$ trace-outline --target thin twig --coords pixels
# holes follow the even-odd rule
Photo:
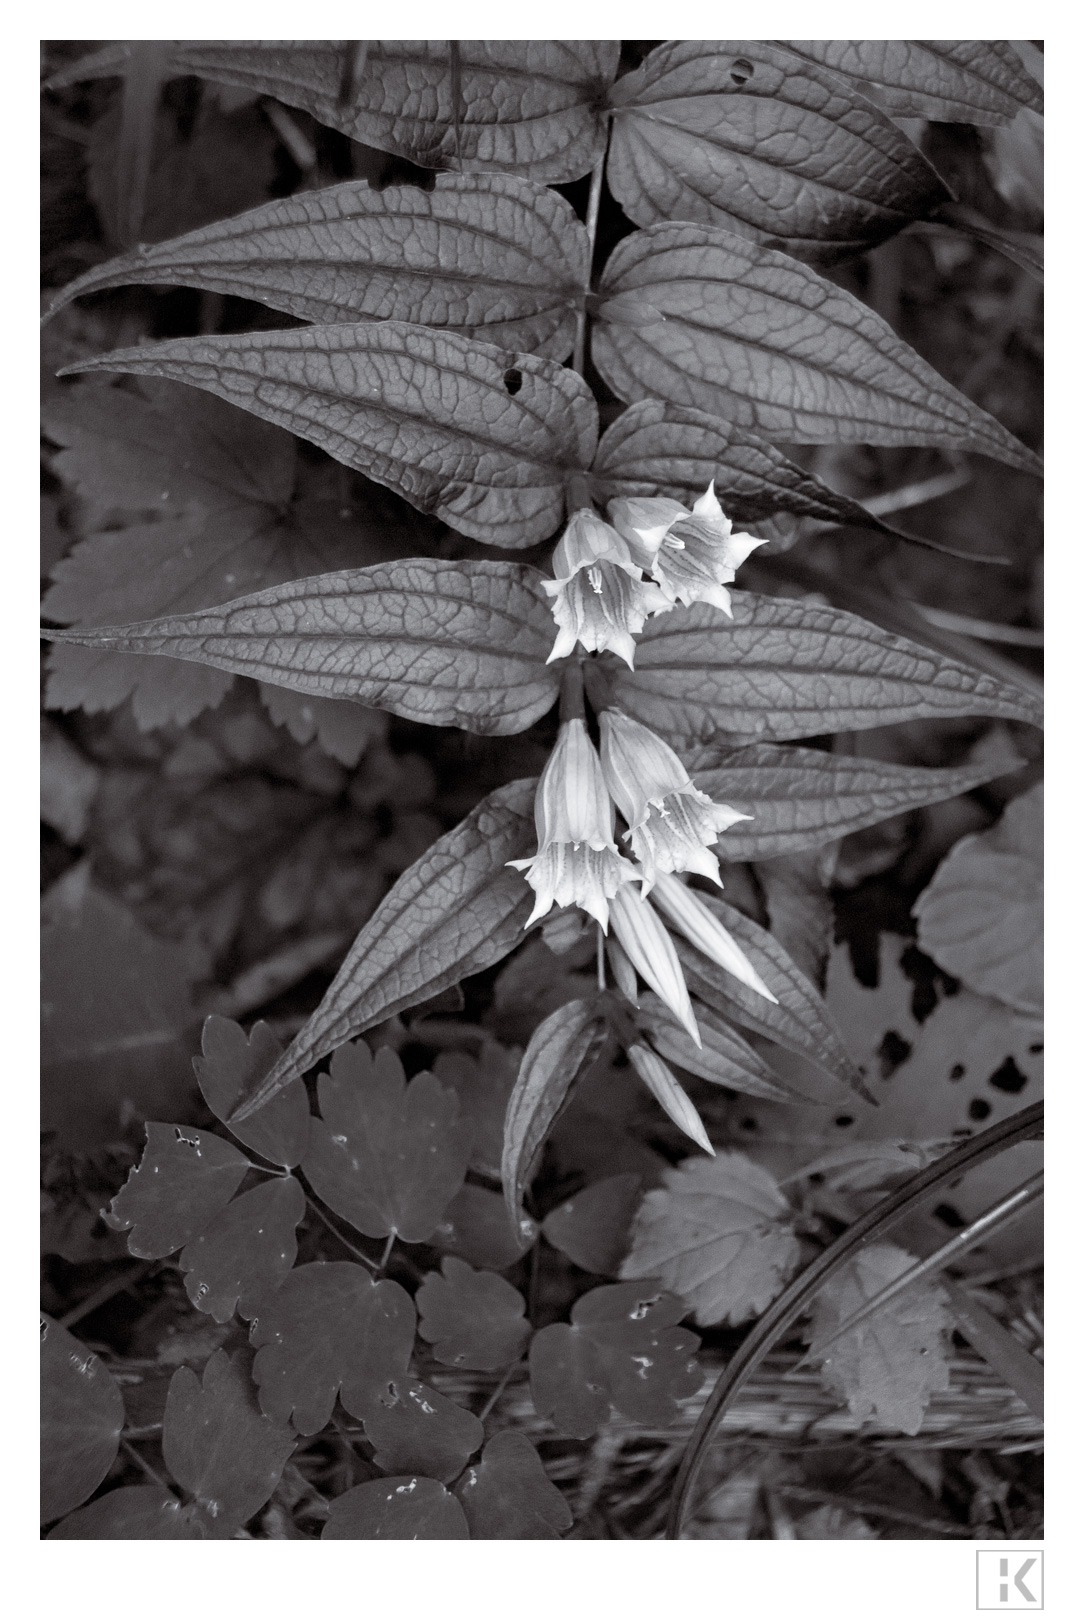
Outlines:
[[[354,1246],[336,1227],[306,1192],[306,1201],[309,1208],[346,1249],[375,1274],[377,1270],[376,1263],[368,1256]]]
[[[396,1234],[394,1230],[388,1234],[385,1246],[378,1267],[378,1272],[383,1273],[386,1268],[391,1252],[395,1242]]]
[[[606,144],[602,153],[592,172],[585,221],[588,238],[588,279],[589,283],[594,254],[602,187],[609,141],[608,129]],[[584,371],[586,348],[587,316],[585,304],[578,309],[572,368],[582,376]]]
[[[173,1497],[174,1494],[166,1483],[150,1464],[122,1434],[119,1445],[155,1485]]]
[[[65,1328],[69,1328],[91,1313],[116,1295],[123,1292],[149,1272],[159,1263],[155,1260],[150,1260],[131,1268],[119,1276],[114,1276],[65,1315],[59,1319],[59,1325]]]
[[[478,1415],[479,1422],[484,1422],[492,1411],[514,1373],[522,1364],[522,1358],[509,1366]]]

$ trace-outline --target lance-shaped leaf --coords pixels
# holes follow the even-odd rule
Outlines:
[[[134,1168],[103,1218],[116,1231],[129,1231],[129,1252],[140,1258],[162,1258],[188,1242],[227,1205],[251,1165],[235,1146],[216,1135],[187,1126],[150,1122],[146,1124],[147,1143],[140,1164]]]
[[[997,124],[1011,121],[1023,105],[1041,113],[1044,101],[1039,87],[1024,70],[1018,56],[1005,40],[790,40],[781,42],[797,53],[865,86],[872,84],[872,94],[880,105],[895,116],[928,118],[940,121]]]
[[[550,182],[572,181],[587,173],[603,149],[606,95],[618,68],[618,41],[484,40],[371,40],[362,73],[353,74],[353,41],[203,41],[175,42],[170,57],[171,69],[259,91],[304,111],[355,140],[403,156],[424,167],[510,170]]]
[[[777,1101],[795,1101],[796,1094],[780,1082],[764,1059],[738,1033],[701,1001],[694,1002],[694,1010],[703,1045],[698,1049],[684,1028],[657,995],[647,992],[641,996],[637,1023],[649,1033],[652,1046],[665,1058],[701,1078],[743,1093]]]
[[[834,523],[852,524],[888,533],[897,532],[847,497],[837,493],[754,432],[700,410],[645,398],[624,411],[602,436],[591,471],[591,485],[598,501],[663,494],[691,506],[712,481],[725,514],[736,523],[754,523],[782,512]]]
[[[563,1005],[538,1025],[526,1049],[506,1113],[501,1170],[505,1198],[511,1220],[517,1224],[533,1161],[584,1063],[588,1060],[604,1026],[596,1007],[586,1000],[574,1000]]]
[[[120,1390],[105,1364],[56,1321],[42,1315],[40,1335],[41,1371],[41,1519],[43,1523],[77,1508],[102,1482],[117,1455],[119,1436],[124,1423],[124,1405]]]
[[[265,1296],[275,1289],[292,1267],[297,1256],[296,1228],[305,1213],[305,1196],[294,1177],[274,1178],[233,1200],[206,1229],[190,1240],[180,1255],[179,1266],[185,1277],[185,1288],[192,1303],[220,1323],[228,1321],[237,1310],[245,1319],[253,1318]]]
[[[868,1099],[861,1073],[849,1054],[827,1005],[775,938],[735,908],[706,894],[697,897],[733,936],[778,1000],[774,1005],[677,937],[677,950],[691,988],[725,1017],[731,1017],[752,1030],[805,1057]]]
[[[713,799],[731,805],[754,819],[728,829],[725,839],[727,858],[738,861],[760,860],[812,849],[899,814],[969,792],[979,784],[1014,768],[1011,760],[929,769],[810,749],[755,743],[727,753],[716,767],[694,771],[696,784]]]
[[[391,1539],[405,1541],[424,1539],[469,1539],[468,1525],[460,1504],[438,1481],[415,1475],[405,1475],[371,1480],[344,1493],[330,1504],[328,1519],[321,1534],[321,1539]]]
[[[506,1429],[489,1440],[478,1463],[469,1466],[454,1491],[464,1510],[473,1539],[557,1539],[572,1526],[572,1514],[560,1491],[548,1478],[536,1449],[522,1432]]]
[[[382,1238],[395,1234],[408,1243],[428,1239],[465,1178],[473,1132],[470,1120],[460,1120],[457,1095],[425,1071],[407,1084],[401,1061],[390,1048],[382,1048],[375,1057],[361,1041],[335,1051],[329,1074],[322,1074],[317,1085],[321,1117],[312,1119],[309,1149],[301,1166],[314,1189],[328,1206],[369,1237]]]
[[[432,192],[413,186],[393,186],[377,192],[365,180],[304,192],[96,266],[61,291],[49,306],[51,314],[82,294],[130,284],[194,286],[255,300],[313,323],[392,319],[445,328],[508,348],[562,359],[572,348],[576,313],[586,289],[588,248],[586,231],[564,198],[542,185],[510,175],[440,175]]]
[[[389,1381],[363,1415],[366,1437],[374,1447],[374,1463],[388,1473],[422,1472],[445,1483],[455,1478],[485,1437],[482,1425],[475,1415],[417,1380],[405,1378]]]
[[[913,444],[979,452],[1028,471],[1040,471],[1040,460],[995,420],[950,385],[866,305],[795,259],[709,225],[662,223],[637,232],[620,243],[606,266],[600,287],[601,311],[592,335],[592,354],[599,373],[620,398],[630,402],[653,396],[729,418],[744,426],[797,443]]]
[[[544,663],[552,646],[553,622],[540,589],[538,571],[515,564],[418,558],[291,581],[213,608],[128,625],[46,632],[52,639],[91,647],[180,658],[327,698],[347,698],[419,721],[499,735],[526,729],[554,703],[559,679]]]
[[[115,371],[168,378],[200,387],[306,439],[470,537],[506,547],[526,547],[551,536],[563,516],[565,471],[589,467],[597,437],[597,407],[581,376],[550,361],[396,320],[184,339],[118,351],[64,369],[71,371]]]
[[[620,705],[664,737],[704,743],[723,732],[785,740],[845,729],[859,730],[911,719],[983,714],[1038,723],[1040,708],[1031,694],[834,607],[732,590],[732,619],[703,603],[650,619],[637,643],[636,669],[617,673],[614,692]]]
[[[843,79],[779,44],[756,41],[670,40],[651,52],[638,70],[622,78],[613,89],[615,120],[607,168],[608,185],[627,214],[641,226],[677,219],[724,227],[823,264],[872,246],[950,197],[929,163],[888,117]]]
[[[532,811],[535,781],[528,779],[506,785],[487,797],[461,824],[439,840],[399,879],[358,936],[322,1002],[287,1051],[237,1113],[245,1118],[325,1055],[370,1027],[501,960],[520,941],[533,896],[523,879],[506,864],[531,852],[535,835]]]

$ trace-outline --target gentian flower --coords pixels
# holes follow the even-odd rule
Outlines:
[[[695,787],[676,753],[650,729],[616,709],[604,709],[600,716],[602,771],[610,793],[628,824],[632,850],[643,869],[645,895],[652,888],[659,872],[696,871],[720,885],[718,861],[706,846],[716,844],[719,833],[750,816],[715,802]]]
[[[548,913],[554,905],[583,907],[606,931],[609,918],[609,902],[621,886],[638,876],[633,865],[619,854],[614,838],[614,811],[604,781],[598,756],[582,719],[570,719],[560,726],[558,740],[541,775],[535,797],[535,818],[539,847],[535,856],[507,863],[523,872],[537,896],[527,927]]]
[[[716,497],[713,479],[704,495],[695,502],[691,512],[674,500],[663,497],[621,499],[611,502],[608,509],[612,521],[628,545],[632,557],[651,573],[670,603],[706,601],[731,616],[731,598],[724,586],[735,578],[735,571],[756,546],[766,543],[745,533],[735,534]]]
[[[590,508],[575,511],[553,556],[554,580],[543,580],[543,589],[554,598],[551,610],[560,630],[547,663],[569,655],[578,643],[588,651],[612,650],[632,668],[635,648],[634,636],[641,631],[648,614],[667,611],[674,605],[659,586],[646,581],[622,537]]]

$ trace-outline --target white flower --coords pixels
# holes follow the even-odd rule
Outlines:
[[[702,1044],[681,966],[671,938],[648,901],[626,884],[613,896],[610,913],[615,934],[635,970],[651,986],[684,1026],[699,1048]]]
[[[621,885],[638,876],[633,865],[619,854],[614,839],[614,814],[597,755],[582,719],[572,719],[561,724],[557,741],[539,781],[534,804],[539,847],[534,857],[507,863],[525,872],[526,880],[536,892],[536,902],[526,927],[547,914],[553,906],[580,905],[607,930],[609,917],[608,904]]]
[[[611,650],[633,668],[634,636],[641,631],[648,614],[668,611],[674,604],[659,586],[646,581],[623,538],[590,508],[582,508],[574,513],[553,555],[554,580],[543,580],[543,589],[554,598],[551,611],[560,630],[547,663],[569,655],[579,642],[588,652]]]
[[[660,872],[654,892],[656,901],[681,933],[708,957],[759,994],[775,1004],[778,1000],[768,988],[735,940],[701,901],[676,877]]]
[[[695,502],[691,513],[677,501],[664,497],[621,499],[609,503],[610,518],[629,546],[630,552],[652,575],[670,601],[690,605],[697,601],[709,602],[731,616],[731,599],[725,585],[734,579],[736,570],[755,548],[765,542],[744,533],[733,534],[730,520],[726,518],[716,497],[713,479],[704,495]]]
[[[643,866],[645,895],[652,888],[659,872],[696,871],[720,885],[718,860],[706,847],[717,842],[719,834],[741,820],[752,818],[725,805],[717,804],[695,787],[677,754],[652,730],[617,710],[605,709],[600,716],[602,766],[607,788],[629,825],[632,851]]]

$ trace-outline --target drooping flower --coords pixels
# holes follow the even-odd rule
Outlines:
[[[609,903],[620,887],[638,876],[634,866],[619,853],[614,839],[614,811],[603,778],[600,762],[582,719],[570,719],[561,725],[557,741],[540,779],[535,798],[535,819],[539,847],[535,856],[507,863],[525,873],[526,880],[536,892],[536,902],[526,927],[547,914],[554,905],[583,907],[606,931],[609,919]]]
[[[685,884],[672,875],[659,872],[654,893],[655,899],[677,929],[695,946],[716,963],[766,999],[776,1004],[778,998],[771,992],[738,944],[712,913]]]
[[[643,580],[642,570],[619,533],[588,507],[574,513],[553,555],[554,580],[543,580],[543,589],[554,598],[551,611],[560,630],[547,663],[569,655],[578,643],[588,651],[612,650],[633,668],[635,638],[649,614],[668,611],[674,603],[657,584]]]
[[[671,938],[648,900],[628,885],[623,885],[613,896],[610,913],[616,937],[636,971],[655,991],[685,1027],[698,1047],[702,1045],[682,969]]]
[[[735,571],[754,549],[765,542],[742,532],[735,534],[716,497],[713,479],[704,495],[695,502],[691,512],[674,500],[663,497],[621,499],[611,502],[608,511],[615,526],[628,545],[631,555],[651,574],[671,603],[707,602],[731,616],[731,598],[725,586],[735,578]]]
[[[720,885],[718,858],[706,847],[717,842],[719,833],[750,816],[718,803],[696,788],[677,754],[649,728],[617,710],[607,708],[600,713],[601,754],[604,777],[610,793],[628,823],[632,850],[643,869],[645,895],[653,887],[659,872],[696,871]]]

